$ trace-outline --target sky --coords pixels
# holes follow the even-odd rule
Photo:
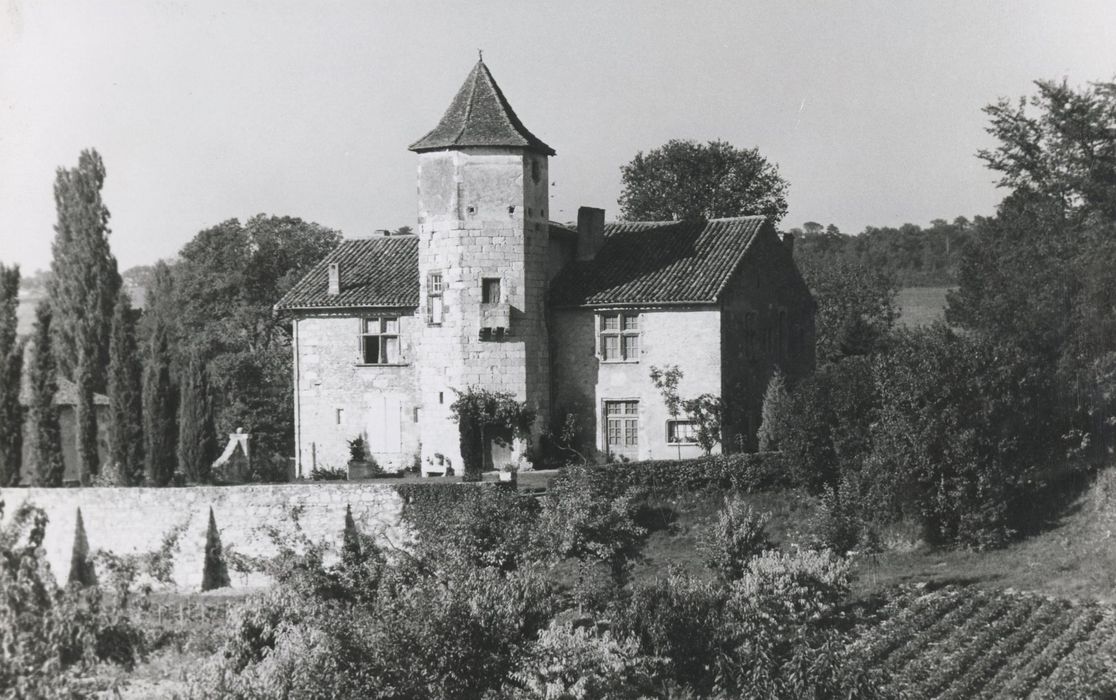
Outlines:
[[[653,1],[291,2],[282,0],[0,1],[0,260],[31,271],[48,267],[55,215],[52,188],[56,168],[75,166],[82,148],[97,148],[107,167],[103,197],[111,213],[111,242],[121,270],[173,255],[198,232],[221,221],[263,213],[302,217],[355,237],[416,222],[415,157],[406,147],[434,127],[483,49],[485,62],[525,125],[558,152],[550,161],[552,219],[574,220],[579,205],[603,207],[615,217],[622,164],[672,138],[722,139],[742,148],[758,148],[790,183],[786,229],[814,220],[846,231],[992,213],[1004,194],[974,153],[992,144],[981,107],[1000,98],[1032,94],[1035,79],[1066,79],[1075,86],[1116,77],[1116,3],[1110,0],[1031,2],[663,2]]]

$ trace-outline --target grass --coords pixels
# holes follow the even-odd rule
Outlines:
[[[946,304],[946,294],[956,287],[907,287],[900,290],[896,300],[900,311],[899,324],[911,327],[917,327],[929,325],[938,320],[944,320]]]

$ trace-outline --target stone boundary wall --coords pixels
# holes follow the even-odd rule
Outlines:
[[[148,488],[0,488],[0,501],[4,502],[3,522],[8,524],[21,503],[28,502],[43,509],[49,518],[44,540],[47,561],[60,585],[69,577],[76,531],[77,516],[79,508],[91,556],[100,549],[117,555],[140,554],[159,551],[168,533],[181,529],[173,559],[173,586],[180,591],[200,591],[202,580],[209,513],[212,508],[223,551],[254,557],[272,556],[277,550],[269,530],[278,532],[284,543],[293,545],[301,540],[298,529],[311,541],[329,545],[329,557],[337,558],[343,538],[346,506],[350,507],[358,531],[376,537],[382,544],[401,545],[411,538],[409,529],[402,522],[403,499],[392,485],[342,482],[319,482],[304,484],[290,484]],[[232,587],[258,587],[269,583],[261,573],[240,573],[228,567]],[[297,511],[297,524],[291,515]]]

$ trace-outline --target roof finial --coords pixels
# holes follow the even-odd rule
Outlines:
[[[478,53],[479,61],[483,63],[483,51],[482,49],[478,49]]]

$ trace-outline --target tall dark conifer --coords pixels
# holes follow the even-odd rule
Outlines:
[[[176,463],[176,430],[175,417],[176,409],[175,390],[172,380],[170,351],[166,326],[157,319],[153,325],[144,371],[143,393],[145,470],[147,483],[152,486],[164,486],[169,484],[174,474]]]
[[[0,263],[0,486],[18,485],[21,474],[22,448],[22,409],[19,399],[23,353],[22,343],[18,340],[16,313],[20,280],[19,266],[6,267]]]
[[[55,351],[62,373],[73,378],[78,387],[77,418],[79,468],[83,480],[98,472],[97,431],[93,392],[104,388],[108,361],[108,342],[112,313],[120,283],[115,260],[109,249],[109,213],[100,196],[106,171],[100,156],[94,149],[81,152],[77,168],[57,170],[54,191],[57,213],[49,290],[54,313]]]
[[[110,453],[114,481],[120,485],[133,485],[143,482],[144,466],[144,448],[142,387],[143,379],[135,328],[135,317],[127,293],[121,289],[114,310],[110,343],[108,389],[111,410],[109,431]]]
[[[31,483],[36,486],[58,487],[63,485],[64,467],[59,416],[59,411],[54,401],[57,390],[57,370],[53,352],[51,335],[52,315],[50,302],[44,299],[37,307],[29,375],[30,392],[29,419],[31,450]]]
[[[205,362],[199,353],[195,352],[190,356],[185,375],[180,383],[181,400],[179,409],[178,463],[188,480],[195,483],[203,483],[209,480],[210,467],[217,454],[214,422]]]

